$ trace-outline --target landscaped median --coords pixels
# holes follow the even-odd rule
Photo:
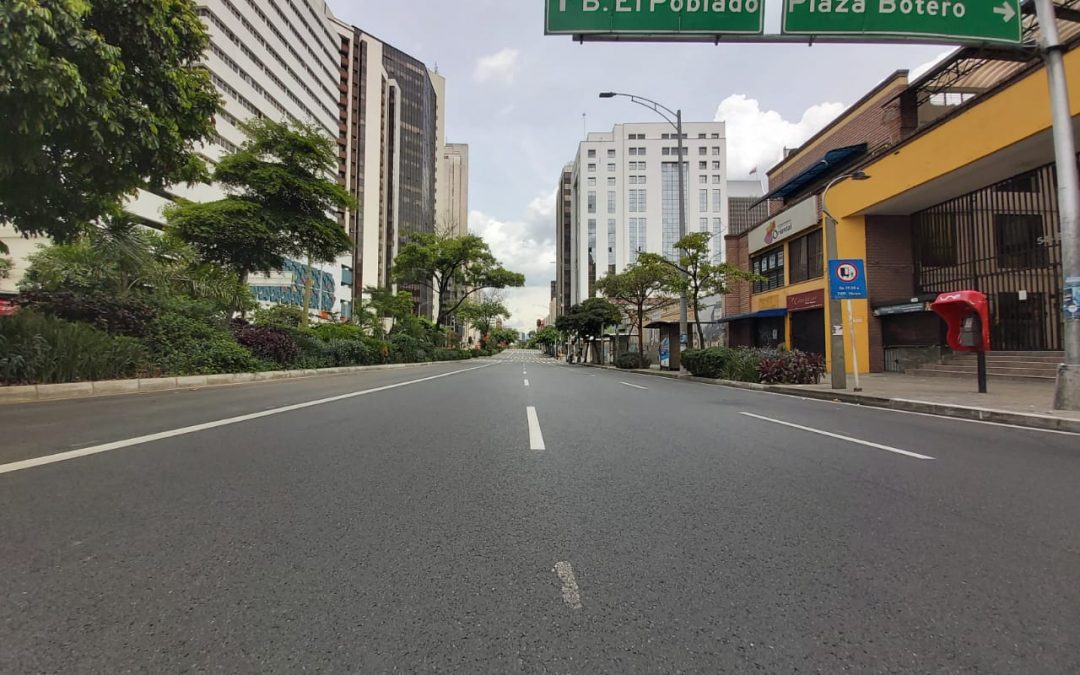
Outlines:
[[[412,363],[280,371],[171,377],[51,384],[0,387],[0,405],[41,401],[52,401],[69,399],[197,389],[206,387],[263,382],[404,368],[430,366],[452,361]]]

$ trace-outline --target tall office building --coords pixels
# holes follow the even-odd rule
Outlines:
[[[674,245],[679,240],[678,139],[671,124],[624,124],[615,126],[612,132],[590,133],[581,144],[571,169],[571,240],[570,301],[573,305],[595,295],[595,281],[607,274],[621,272],[643,252],[657,253],[675,259]],[[722,122],[684,123],[683,169],[686,195],[686,231],[712,233],[712,255],[722,261],[728,214],[727,170],[725,128]]]
[[[436,227],[455,236],[463,236],[468,233],[469,201],[469,146],[465,144],[445,144],[442,149],[438,165],[436,208]]]
[[[572,305],[571,282],[574,265],[574,254],[572,225],[573,215],[573,164],[568,164],[561,172],[556,194],[556,276],[554,292],[554,310],[552,320],[564,314]]]

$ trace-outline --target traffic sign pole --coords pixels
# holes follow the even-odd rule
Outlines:
[[[852,348],[852,357],[854,380],[854,392],[861,392],[860,378],[859,371],[855,322],[853,311],[853,300],[846,300],[849,325],[849,330]]]

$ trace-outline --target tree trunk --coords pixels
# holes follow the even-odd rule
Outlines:
[[[643,307],[639,307],[637,315],[637,322],[638,342],[639,350],[638,354],[639,362],[639,366],[644,366],[644,361],[645,357],[644,352],[644,336],[643,332],[644,330],[643,326],[644,312]]]
[[[305,272],[303,303],[303,314],[301,320],[301,326],[306,328],[309,324],[309,317],[310,305],[314,281],[312,273],[312,260],[310,255],[307,260],[307,266]]]

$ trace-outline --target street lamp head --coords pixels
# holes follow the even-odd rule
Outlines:
[[[617,94],[614,92],[603,92],[599,94],[599,98],[604,99],[610,99],[616,97]]]

